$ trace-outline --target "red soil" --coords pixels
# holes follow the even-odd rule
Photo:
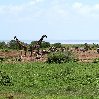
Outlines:
[[[47,55],[45,55],[40,58],[39,57],[37,58],[34,54],[31,58],[30,55],[30,54],[28,51],[26,58],[24,55],[24,51],[22,54],[22,58],[21,56],[21,52],[20,51],[16,51],[12,50],[14,51],[8,51],[6,52],[0,51],[0,57],[2,57],[6,58],[4,57],[9,58],[17,58],[21,57],[22,59],[22,61],[39,61],[43,62],[46,61],[47,57]],[[73,50],[76,54],[80,61],[85,62],[90,62],[94,60],[92,59],[99,58],[99,54],[95,51],[97,50],[90,50],[85,52],[81,51],[75,51]]]

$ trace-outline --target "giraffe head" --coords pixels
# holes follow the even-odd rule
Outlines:
[[[14,36],[14,39],[16,39],[16,36]]]
[[[41,36],[44,38],[45,36],[47,39],[47,36],[45,35]]]

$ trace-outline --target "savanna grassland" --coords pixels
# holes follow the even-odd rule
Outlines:
[[[70,62],[59,64],[51,63],[53,64],[43,63],[38,62],[36,63],[31,62],[25,63],[18,62],[16,63],[2,63],[0,64],[0,68],[2,76],[0,76],[0,99],[42,99],[99,99],[99,63],[86,63]],[[13,96],[13,98],[10,98],[10,96]],[[9,76],[9,81],[8,79]]]
[[[86,44],[82,45],[61,45],[61,43],[56,43],[52,45],[51,45],[47,42],[43,42],[43,46],[39,49],[42,51],[38,54],[42,53],[38,60],[36,55],[32,56],[31,58],[28,51],[27,56],[24,56],[24,52],[21,56],[23,57],[20,57],[20,49],[17,48],[16,42],[12,40],[9,44],[9,46],[4,43],[5,42],[1,43],[0,50],[0,99],[99,99],[99,51],[98,53],[97,49],[99,46],[95,44],[91,45]],[[48,52],[43,55],[42,49]],[[48,49],[49,50],[51,51],[49,53]],[[42,60],[44,57],[44,61]],[[83,51],[82,49],[83,46]]]

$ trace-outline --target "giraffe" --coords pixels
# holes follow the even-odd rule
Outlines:
[[[33,50],[35,50],[36,48],[37,52],[35,53],[39,54],[39,50],[41,46],[41,44],[45,36],[47,39],[47,37],[48,36],[44,35],[35,43],[37,44],[35,44],[31,46],[30,45],[31,57],[32,55]]]
[[[25,54],[24,54],[26,57],[26,54],[28,47],[25,45],[20,41],[18,39],[15,35],[14,38],[16,41],[18,45],[20,50],[22,50],[26,51],[25,52]],[[21,51],[21,55],[22,55],[22,51]]]

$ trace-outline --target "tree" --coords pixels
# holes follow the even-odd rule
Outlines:
[[[10,40],[12,41],[8,42],[7,46],[8,44],[8,48],[13,49],[19,49],[19,48],[16,41],[14,40]]]
[[[4,42],[0,42],[0,49],[6,48],[6,43],[3,41]]]
[[[43,41],[41,44],[41,48],[46,48],[50,47],[50,43],[48,42]]]
[[[37,43],[37,41],[33,41],[29,44],[32,45],[33,45]]]
[[[53,46],[57,48],[60,48],[62,46],[61,43],[54,43]]]

